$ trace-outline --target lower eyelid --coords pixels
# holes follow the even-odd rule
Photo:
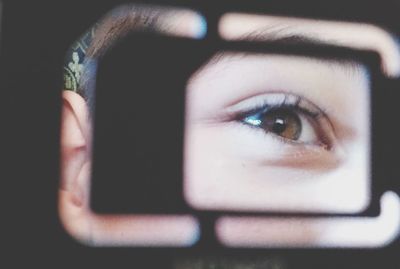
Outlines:
[[[292,152],[286,152],[273,157],[266,159],[261,163],[265,165],[282,166],[301,169],[324,170],[329,170],[337,168],[343,160],[339,156],[334,153],[323,150],[317,149],[313,146],[306,146],[301,149],[297,149]]]
[[[271,154],[267,154],[258,160],[258,164],[264,166],[285,167],[289,167],[293,169],[300,169],[310,171],[325,171],[333,170],[340,166],[343,160],[338,154],[324,150],[318,149],[314,146],[301,146],[301,150],[296,146],[289,146],[284,150],[271,156]]]
[[[314,143],[310,143],[292,140],[285,138],[271,132],[266,133],[268,132],[265,131],[260,127],[256,125],[253,125],[242,120],[235,120],[239,123],[248,128],[254,129],[254,131],[258,131],[264,134],[272,137],[279,140],[279,142],[289,144],[294,146],[298,146],[305,145],[319,147],[323,148],[325,150],[330,150],[332,147],[334,143],[334,134],[329,131],[325,130],[328,134],[324,134],[321,140],[322,140],[320,144]],[[327,125],[327,123],[323,123],[321,122],[318,124],[323,125]],[[313,119],[318,121],[317,116]],[[316,127],[316,129],[319,129],[324,127]],[[325,126],[326,128],[330,128],[330,126]],[[317,134],[317,136],[322,136],[322,135]],[[320,130],[316,131],[317,132]]]
[[[335,145],[332,150],[327,150],[320,146],[294,142],[288,142],[276,135],[267,134],[263,131],[256,127],[251,128],[242,123],[231,123],[226,126],[230,129],[228,134],[231,138],[233,136],[235,141],[250,141],[252,142],[235,145],[238,154],[243,153],[242,157],[247,160],[252,160],[260,165],[281,166],[302,169],[325,170],[333,169],[340,165],[343,160],[343,154],[339,147]],[[234,131],[234,135],[229,134]]]

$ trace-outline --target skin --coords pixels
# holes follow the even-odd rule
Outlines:
[[[61,221],[68,233],[83,244],[94,246],[112,245],[116,246],[125,245],[150,246],[190,246],[198,236],[198,221],[191,215],[99,215],[92,212],[89,206],[91,163],[92,125],[87,99],[88,94],[82,89],[78,89],[79,92],[63,91],[62,97],[63,101],[61,135],[61,179],[59,195],[59,212]],[[87,52],[87,57],[94,59],[101,57],[105,52],[117,39],[121,38],[131,31],[156,31],[166,35],[194,38],[201,36],[204,30],[203,19],[195,12],[186,9],[156,8],[129,5],[120,7],[107,15],[97,27],[93,41]],[[87,82],[88,78],[82,77],[83,81]]]
[[[368,158],[369,154],[369,115],[368,111],[369,89],[368,76],[363,66],[352,63],[339,63],[302,57],[273,55],[239,55],[232,52],[219,57],[219,62],[212,62],[200,70],[188,84],[185,150],[185,196],[192,206],[202,209],[295,211],[322,212],[352,212],[362,210],[368,202],[369,190]],[[225,113],[236,113],[242,105],[249,111],[259,103],[272,98],[277,95],[301,96],[301,100],[308,99],[308,106],[320,113],[324,112],[317,121],[296,111],[302,118],[302,133],[298,141],[279,139],[278,135],[253,128],[236,120],[225,119]],[[317,136],[327,136],[332,148],[328,149],[320,145],[322,138]]]
[[[274,55],[239,55],[228,52],[197,71],[188,82],[188,89],[185,140],[185,162],[184,195],[187,202],[196,209],[258,210],[332,212],[356,212],[365,207],[369,197],[368,156],[369,147],[368,114],[369,87],[366,68],[356,63],[341,63]],[[88,208],[91,165],[91,122],[86,101],[79,93],[64,91],[62,96],[63,100],[61,147],[62,168],[59,201],[60,219],[66,229],[73,237],[86,244],[98,246],[106,245],[153,245],[167,245],[186,246],[195,242],[198,231],[197,221],[193,216],[97,215]],[[332,134],[332,149],[328,150],[317,145],[318,140],[311,123],[304,118],[303,122],[308,124],[307,132],[302,137],[312,145],[293,144],[225,117],[236,113],[238,108],[271,99],[273,93],[301,96],[315,107],[326,113],[324,132]],[[146,29],[151,25],[144,23],[149,16],[157,22],[151,24],[152,30],[172,35],[198,38],[204,23],[191,13],[185,12],[157,12],[150,16],[148,10],[130,7],[121,17],[107,16],[100,25],[88,53],[91,58],[100,57],[114,41],[131,31]],[[320,21],[309,20],[304,26],[296,28],[296,34],[331,41],[341,29]],[[221,22],[220,27],[221,36],[231,40],[269,26],[251,17],[242,24],[243,28]],[[347,31],[338,41],[342,45],[361,49],[366,44],[376,44],[377,37],[366,39],[360,44],[355,41],[361,28],[354,24],[353,31]],[[308,224],[299,226],[302,242],[317,242],[325,228],[320,226],[316,229]],[[397,57],[385,57],[382,68],[395,75],[398,62],[388,63]],[[281,28],[293,27],[293,21],[281,19],[271,22]],[[263,41],[276,37],[276,32],[263,31]],[[317,35],[309,29],[317,24],[320,31]],[[236,35],[227,35],[227,29],[238,29]]]

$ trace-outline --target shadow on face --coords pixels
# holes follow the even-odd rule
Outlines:
[[[316,57],[221,51],[195,72],[187,82],[184,142],[184,198],[192,208],[202,210],[254,211],[326,213],[358,213],[366,208],[370,201],[370,110],[370,80],[368,68],[359,62],[350,60],[320,59]],[[91,169],[92,119],[85,91],[93,78],[85,62],[79,62],[79,54],[72,54],[72,61],[82,67],[69,70],[77,75],[81,83],[76,92],[64,90],[61,145],[62,161],[62,174],[59,200],[60,216],[67,231],[80,241],[90,245],[177,246],[189,246],[196,242],[200,234],[198,220],[192,215],[96,215],[89,207]],[[382,55],[382,70],[388,76],[395,76],[400,73],[400,63],[397,46],[391,36],[379,28],[372,25],[237,14],[227,14],[219,21],[220,36],[228,40],[271,41],[281,39],[338,45],[358,49],[373,49]],[[97,26],[86,52],[86,58],[92,60],[102,56],[114,43],[131,32],[149,30],[172,36],[199,38],[205,35],[205,20],[196,12],[184,9],[132,5],[121,7],[107,15]],[[298,231],[304,244],[318,242],[324,235],[324,225],[298,224]],[[275,235],[290,244],[291,238],[285,238],[281,229],[272,223],[268,226]]]

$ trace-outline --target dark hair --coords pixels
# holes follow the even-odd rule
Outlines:
[[[124,5],[116,8],[104,16],[102,20],[98,23],[78,40],[71,49],[68,54],[67,63],[64,67],[65,71],[64,80],[64,88],[67,90],[72,90],[77,92],[85,99],[91,112],[94,108],[95,92],[95,84],[97,61],[121,39],[133,31],[143,31],[150,32],[155,30],[159,31],[161,27],[168,27],[159,22],[160,18],[174,15],[176,9],[163,8],[155,6],[137,5]],[[82,71],[78,76],[74,75],[74,71],[67,65],[71,62],[72,56],[74,52],[78,52],[80,59],[79,63],[82,67]]]

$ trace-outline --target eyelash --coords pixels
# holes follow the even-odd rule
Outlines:
[[[250,110],[249,111],[241,112],[237,116],[236,120],[238,120],[241,118],[262,112],[264,110],[265,110],[264,114],[265,113],[269,111],[282,109],[289,110],[294,110],[304,114],[314,119],[319,118],[322,114],[322,112],[314,112],[303,107],[301,107],[298,103],[292,104],[294,103],[286,103],[286,101],[285,101],[279,104],[265,104],[262,106],[257,106],[257,107]]]
[[[251,108],[246,109],[242,109],[233,116],[233,121],[248,127],[258,129],[263,129],[262,127],[250,124],[244,120],[247,118],[257,115],[265,116],[267,113],[279,111],[288,111],[297,115],[301,115],[307,118],[311,123],[312,127],[316,134],[319,140],[317,146],[323,147],[327,150],[331,149],[333,142],[327,130],[324,130],[324,125],[323,121],[325,120],[330,123],[325,111],[319,108],[309,101],[302,97],[289,94],[277,94],[283,96],[283,101],[276,103],[271,102],[267,96],[260,103],[255,105]],[[274,133],[270,133],[264,130],[268,135],[272,135],[277,138],[286,143],[289,143],[294,145],[305,144],[311,144],[316,145],[316,143],[305,143],[283,137]],[[306,102],[307,106],[301,105]]]

